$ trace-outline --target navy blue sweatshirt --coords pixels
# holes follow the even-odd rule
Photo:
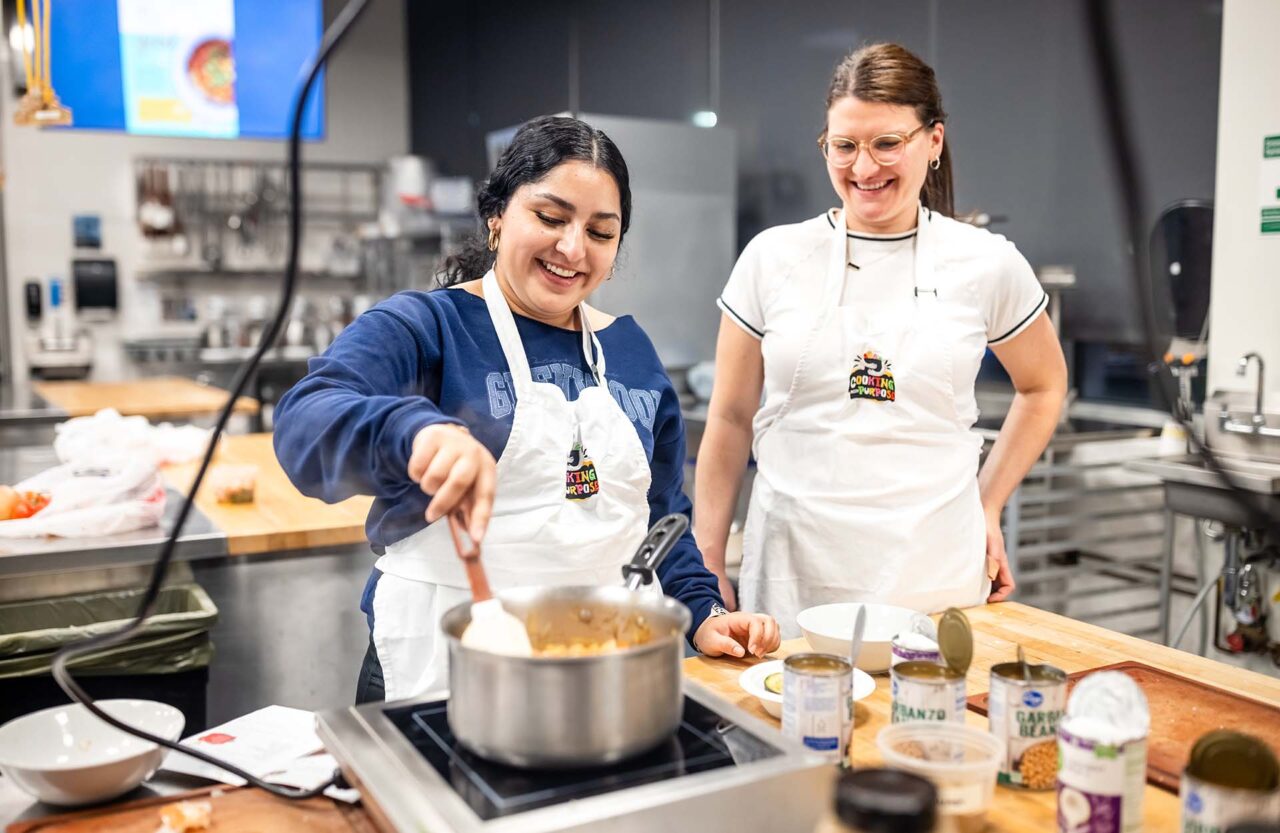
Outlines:
[[[424,426],[443,423],[462,424],[499,459],[512,427],[515,392],[506,362],[484,300],[461,289],[401,292],[360,315],[321,356],[310,360],[308,375],[284,395],[275,410],[274,448],[284,470],[302,493],[333,503],[360,494],[375,498],[366,522],[366,534],[376,553],[426,527],[424,512],[430,499],[406,474],[413,439]],[[606,380],[611,394],[633,423],[651,464],[650,524],[673,511],[690,515],[691,503],[682,491],[685,434],[677,396],[652,343],[632,317],[622,316],[596,334],[607,358]],[[515,315],[516,324],[535,380],[557,383],[570,401],[595,381],[582,353],[581,334]],[[691,637],[720,598],[716,579],[706,568],[691,534],[687,532],[658,570],[664,591],[686,605],[692,613]],[[375,569],[360,605],[372,623],[372,598],[379,573]]]

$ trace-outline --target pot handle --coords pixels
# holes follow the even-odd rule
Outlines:
[[[662,518],[651,528],[630,562],[621,568],[628,590],[637,590],[643,585],[652,584],[656,570],[689,526],[689,519],[685,514],[673,513]]]

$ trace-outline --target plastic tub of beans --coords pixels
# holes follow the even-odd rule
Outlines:
[[[961,724],[938,722],[911,722],[892,725],[878,733],[876,741],[886,766],[906,770],[930,779],[938,789],[939,824],[936,833],[977,833],[985,828],[987,812],[992,799],[1003,748],[999,739],[984,730]]]

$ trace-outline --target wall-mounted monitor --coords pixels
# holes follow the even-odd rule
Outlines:
[[[72,129],[122,131],[137,135],[217,138],[284,138],[288,133],[290,109],[303,64],[317,49],[323,30],[322,0],[55,0],[50,21],[51,73],[54,89],[73,114]],[[304,119],[304,137],[317,140],[324,134],[323,83],[315,86]],[[6,2],[12,47],[22,43],[12,4]],[[24,78],[19,60],[15,78]],[[27,38],[34,37],[29,16]]]

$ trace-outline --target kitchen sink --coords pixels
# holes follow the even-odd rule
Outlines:
[[[1133,461],[1129,468],[1158,476],[1164,481],[1219,488],[1224,488],[1225,484],[1218,474],[1210,470],[1199,455]],[[1249,491],[1267,495],[1280,494],[1280,464],[1218,456],[1218,460],[1234,484]]]
[[[1126,465],[1131,470],[1158,476],[1164,483],[1167,507],[1175,513],[1214,520],[1236,527],[1256,527],[1256,520],[1228,491],[1224,482],[1216,473],[1210,470],[1198,455],[1132,461]],[[1218,460],[1235,485],[1256,495],[1254,502],[1273,518],[1280,518],[1280,464],[1253,460],[1219,456]]]

